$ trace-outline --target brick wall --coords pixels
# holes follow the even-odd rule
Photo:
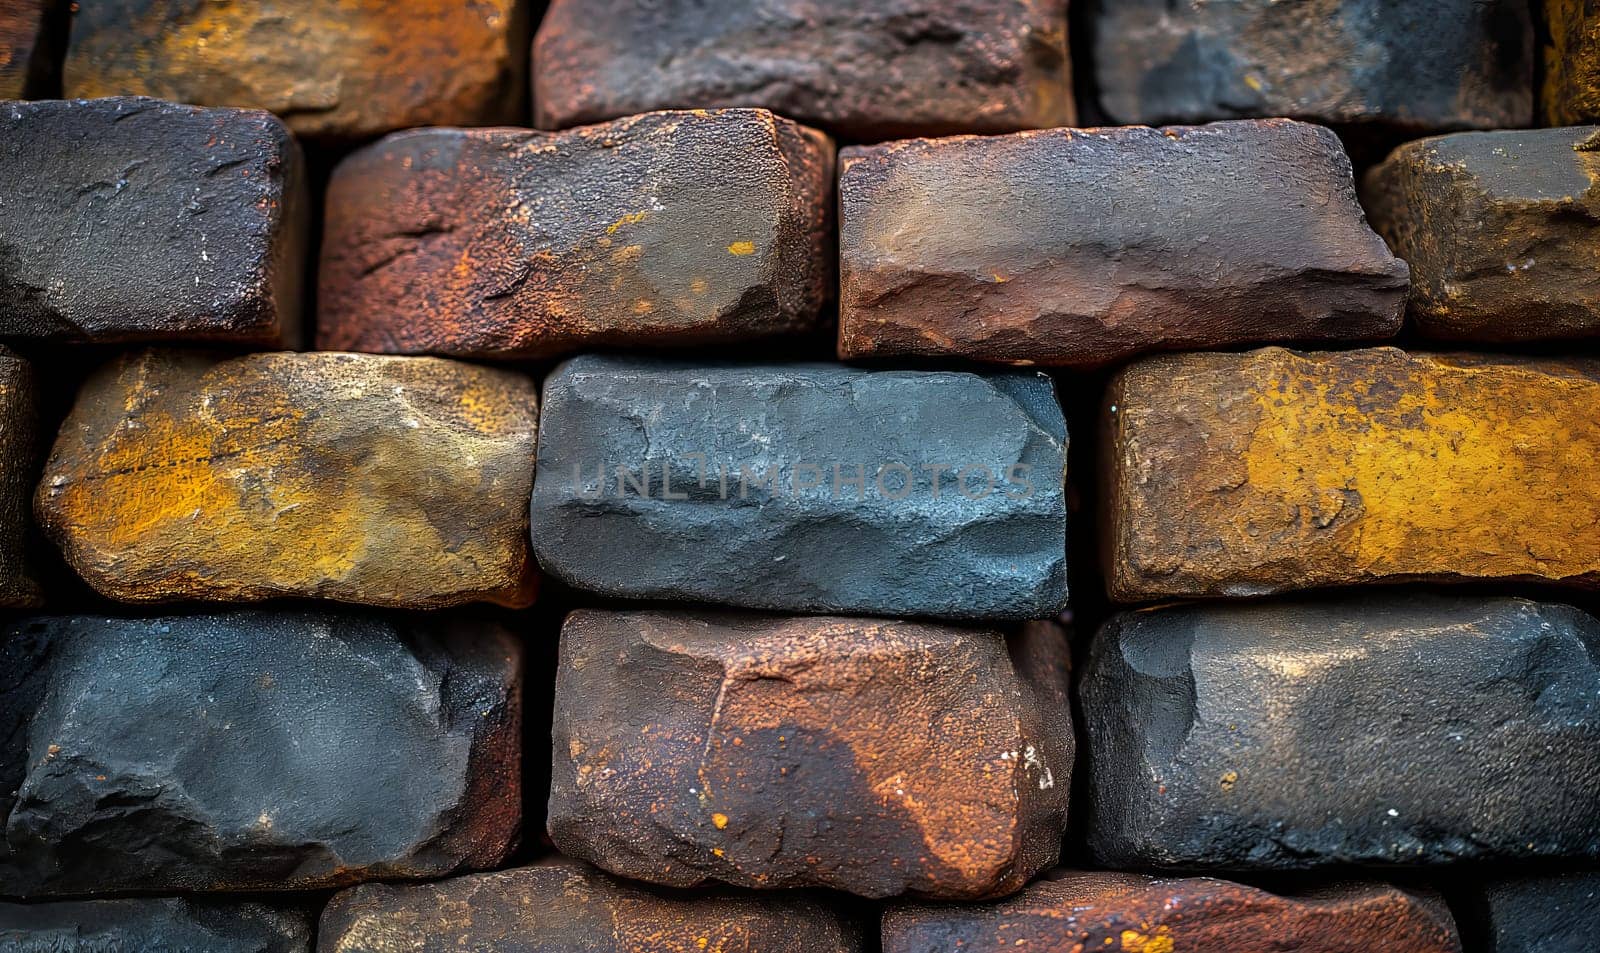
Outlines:
[[[1600,947],[1600,359],[1600,4],[1546,0],[878,0],[8,0],[0,11],[0,893],[0,953],[526,951],[785,953],[1369,953],[1575,953]]]

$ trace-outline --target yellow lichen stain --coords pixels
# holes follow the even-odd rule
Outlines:
[[[643,246],[636,244],[632,244],[616,249],[610,256],[613,263],[618,265],[636,261],[642,256]]]
[[[696,277],[691,280],[690,288],[691,292],[696,295],[705,295],[709,290],[709,283],[705,277]]]
[[[1175,946],[1168,927],[1160,926],[1148,935],[1134,930],[1124,930],[1121,935],[1121,948],[1124,953],[1173,953]]]
[[[1243,81],[1252,91],[1260,92],[1264,89],[1264,85],[1259,77],[1252,73],[1248,73],[1243,76]]]
[[[1465,366],[1426,357],[1308,358],[1284,353],[1252,395],[1258,418],[1243,454],[1249,512],[1236,520],[1238,527],[1265,525],[1267,519],[1294,522],[1296,534],[1360,572],[1386,575],[1444,573],[1493,577],[1525,573],[1560,578],[1600,571],[1600,483],[1593,478],[1600,455],[1600,420],[1590,410],[1600,404],[1600,384],[1581,375],[1505,365]],[[1239,540],[1247,551],[1262,544]]]
[[[734,256],[747,256],[752,255],[756,252],[756,247],[754,243],[749,241],[737,241],[727,245],[727,251]]]
[[[625,214],[605,228],[607,235],[613,235],[623,227],[636,224],[647,218],[650,213],[646,210]]]
[[[724,829],[728,826],[729,818],[724,813],[713,813],[712,818],[715,827],[720,830]]]
[[[637,300],[631,309],[633,314],[638,315],[646,315],[654,311],[655,307],[651,301],[644,299]]]
[[[709,942],[709,938],[703,936],[697,938],[696,945],[701,949],[707,949]]]
[[[712,852],[716,857],[721,858],[725,857],[725,851],[721,848],[713,848]]]
[[[1219,784],[1224,791],[1231,791],[1237,783],[1238,779],[1238,773],[1230,770],[1226,772],[1221,776]]]

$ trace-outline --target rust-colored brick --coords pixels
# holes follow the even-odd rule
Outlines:
[[[319,344],[324,348],[487,357],[539,357],[596,346],[631,347],[729,341],[813,329],[833,285],[832,144],[825,135],[757,109],[654,113],[563,133],[499,130],[429,129],[398,134],[353,155],[338,168],[330,189],[320,284]]]
[[[1157,129],[1143,127],[1025,132],[1003,137],[914,140],[845,150],[841,157],[841,290],[839,352],[842,357],[955,356],[992,362],[1092,367],[1147,351],[1197,349],[1270,341],[1378,340],[1399,332],[1408,272],[1367,225],[1357,200],[1349,160],[1333,131],[1283,119]]]
[[[780,898],[724,894],[673,896],[630,885],[587,866],[561,858],[550,858],[534,866],[464,877],[418,886],[363,885],[335,896],[321,915],[319,949],[331,953],[394,953],[396,937],[405,937],[408,953],[453,953],[464,950],[494,950],[503,953],[542,953],[547,950],[598,953],[856,953],[861,950],[861,930],[820,899],[795,894]]]
[[[527,513],[534,463],[536,388],[521,375],[438,359],[323,353],[259,354],[225,360],[182,352],[150,351],[117,359],[86,382],[55,446],[35,501],[40,524],[79,573],[102,594],[121,601],[156,602],[189,599],[244,601],[294,595],[402,608],[432,608],[479,600],[520,607],[532,601],[534,581]]]
[[[898,136],[988,132],[1071,125],[1075,120],[1068,59],[1066,0],[725,0],[667,0],[647,4],[629,0],[553,0],[533,48],[537,126],[559,128],[658,109],[727,106],[760,106],[849,139],[872,141]]]
[[[34,607],[40,603],[40,590],[32,575],[29,542],[31,519],[31,498],[39,463],[38,422],[35,375],[30,363],[6,348],[0,347],[0,607]]]
[[[1406,580],[1457,581],[1488,579],[1555,582],[1591,588],[1600,583],[1600,481],[1589,478],[1600,455],[1600,361],[1410,354],[1391,348],[1307,354],[1269,347],[1245,354],[1197,354],[1151,358],[1125,369],[1110,384],[1105,410],[1107,569],[1112,597],[1127,601],[1196,596],[1246,596],[1319,586]]]
[[[1365,189],[1375,226],[1413,270],[1409,314],[1424,335],[1445,339],[1500,342],[1586,337],[1600,334],[1600,194],[1594,185],[1600,173],[1600,127],[1461,133],[1415,141],[1402,146],[1366,176]]]
[[[1440,897],[1377,884],[1350,884],[1281,896],[1243,885],[1209,878],[1169,879],[1118,873],[1082,873],[1062,871],[1007,900],[986,906],[899,905],[888,908],[883,915],[883,953],[923,953],[960,950],[964,953],[1097,953],[1278,953],[1368,953],[1384,949],[1409,953],[1459,953],[1461,946],[1452,917]]]
[[[1543,6],[1548,39],[1543,51],[1544,71],[1540,103],[1545,123],[1558,126],[1600,121],[1600,0],[1544,0]]]
[[[528,10],[526,0],[85,0],[75,4],[63,84],[70,98],[139,94],[188,103],[264,108],[278,114],[301,137],[342,140],[366,138],[396,129],[429,124],[479,125],[516,122],[524,118]]]
[[[549,831],[561,851],[637,879],[684,887],[714,880],[755,888],[828,887],[877,898],[907,893],[945,899],[969,899],[1009,894],[1056,860],[1065,823],[1074,745],[1066,692],[1067,647],[1058,627],[1037,622],[1008,640],[999,632],[883,620],[674,613],[580,611],[564,626],[557,689]]]
[[[0,100],[20,99],[41,94],[53,71],[55,53],[49,41],[48,19],[52,16],[57,0],[8,0],[0,6]]]

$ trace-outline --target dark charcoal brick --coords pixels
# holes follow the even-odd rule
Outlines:
[[[668,0],[646,4],[630,0],[554,0],[539,30],[533,53],[537,126],[554,129],[663,108],[758,106],[854,140],[874,141],[895,136],[1007,131],[1074,124],[1067,46],[1067,0],[719,0]]]
[[[180,340],[266,346],[292,343],[298,336],[305,235],[305,205],[299,149],[282,123],[267,113],[232,109],[202,109],[137,98],[0,104],[0,285],[0,337],[76,341]]]
[[[862,949],[860,931],[821,899],[798,895],[757,898],[746,895],[657,893],[613,878],[580,864],[555,857],[535,866],[409,887],[366,884],[335,896],[321,917],[319,949],[327,953],[394,953],[396,937],[405,937],[407,953],[456,953],[463,950],[529,953],[856,953]]]
[[[1095,60],[1101,106],[1119,123],[1189,122],[1233,118],[1286,116],[1330,123],[1377,123],[1409,131],[1527,126],[1533,118],[1532,30],[1525,0],[1236,0],[1224,3],[1174,2],[1170,0],[1092,0]]]
[[[525,122],[530,8],[542,6],[535,0],[186,0],[95,0],[75,3],[64,81],[67,96],[90,97],[137,93],[186,102],[267,109],[283,117],[297,135],[338,143],[367,138],[397,129],[432,124],[479,125]]]
[[[1553,129],[1460,133],[1407,143],[1367,175],[1364,188],[1375,226],[1413,270],[1409,315],[1426,336],[1464,341],[1507,342],[1600,336],[1600,227],[1600,188],[1600,126]]]
[[[1116,617],[1100,633],[1081,686],[1091,776],[1089,839],[1095,858],[1109,866],[1240,870],[1600,857],[1600,685],[1600,622],[1570,607],[1503,598],[1474,599],[1399,594],[1342,601],[1153,610]]]
[[[1416,953],[1459,953],[1461,946],[1450,912],[1438,895],[1416,893],[1380,884],[1349,884],[1282,896],[1243,885],[1209,878],[1165,879],[1129,874],[1058,871],[999,904],[957,906],[910,904],[890,906],[883,915],[883,953],[1017,953],[1018,949],[1033,953],[1250,953],[1372,953],[1377,950]]]
[[[137,619],[41,617],[14,622],[0,640],[0,896],[37,896],[123,892],[316,889],[350,884],[369,878],[422,878],[493,866],[504,860],[514,840],[520,815],[520,647],[509,633],[490,625],[290,612],[245,611],[226,614]]]
[[[1483,953],[1591,953],[1600,937],[1600,874],[1589,872],[1570,872],[1485,882],[1465,895],[1462,908],[1478,918],[1485,930]]]
[[[579,588],[621,597],[703,601],[751,608],[985,619],[1026,619],[1053,615],[1065,604],[1065,424],[1049,380],[1041,375],[940,372],[873,372],[832,365],[709,365],[586,356],[567,361],[547,380],[531,518],[534,547],[543,568]],[[859,491],[848,481],[864,473],[866,485]]]
[[[588,348],[688,345],[813,330],[833,286],[833,146],[826,136],[756,109],[649,114],[563,133],[499,130],[427,129],[398,134],[345,159],[332,179],[320,273],[319,346],[328,349],[486,357],[540,357]]]
[[[313,943],[311,914],[252,903],[214,903],[172,898],[168,899],[105,900],[24,905],[0,903],[0,953],[236,953],[310,953]]]
[[[981,361],[1087,367],[1113,363],[1145,351],[1217,348],[1262,341],[1378,340],[1399,332],[1408,272],[1365,223],[1347,158],[1337,136],[1327,129],[1285,120],[1226,122],[1195,128],[1055,130],[1000,137],[910,141],[846,149],[842,155],[840,356],[958,356]]]
[[[877,898],[905,893],[960,900],[1004,895],[1056,861],[1065,823],[1075,747],[1067,694],[1067,643],[1058,626],[1033,623],[1008,640],[1001,632],[868,619],[772,617],[692,613],[574,612],[564,627],[557,687],[549,831],[559,849],[625,876],[679,887],[714,880],[752,888],[827,887]]]

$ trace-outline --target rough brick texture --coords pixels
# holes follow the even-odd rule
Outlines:
[[[1542,7],[1549,40],[1543,50],[1543,85],[1540,96],[1542,117],[1547,125],[1561,126],[1600,120],[1600,4],[1593,0],[1543,0]]]
[[[627,876],[680,887],[714,879],[749,888],[830,887],[875,898],[903,894],[967,899],[1007,894],[1056,861],[1066,818],[1074,745],[1067,695],[1067,646],[1058,628],[1030,625],[1008,640],[997,632],[864,619],[768,617],[690,613],[580,611],[564,625],[557,688],[549,832],[560,850]]]
[[[485,125],[524,121],[529,7],[527,0],[310,0],[233,0],[223,3],[188,0],[95,0],[75,4],[69,49],[64,68],[65,93],[72,98],[137,94],[208,105],[262,108],[282,116],[297,135],[319,139],[361,140],[396,129],[430,124]]]
[[[175,340],[270,347],[294,343],[299,333],[306,213],[299,149],[281,122],[264,112],[187,107],[138,97],[80,102],[0,103],[0,284],[0,337],[79,341]]]
[[[546,380],[539,469],[531,505],[534,546],[543,569],[577,587],[615,597],[698,601],[761,609],[985,619],[1025,619],[1053,616],[1065,603],[1065,423],[1049,380],[1041,375],[949,372],[874,372],[823,364],[703,365],[632,358],[585,356],[567,361]]]
[[[1007,131],[1074,124],[1067,46],[1067,0],[728,0],[714,4],[683,0],[644,4],[628,0],[554,0],[539,30],[533,55],[537,126],[559,128],[657,109],[727,106],[759,106],[852,140],[876,140],[895,136]]]
[[[1410,317],[1425,336],[1469,341],[1507,342],[1600,335],[1600,190],[1594,186],[1600,171],[1600,126],[1559,129],[1461,133],[1407,143],[1368,173],[1364,187],[1375,225],[1412,270]]]
[[[12,608],[34,606],[40,603],[40,588],[34,577],[30,551],[31,501],[40,455],[35,373],[29,362],[0,346],[0,607]]]
[[[505,130],[430,129],[399,134],[357,153],[340,165],[331,185],[320,275],[319,346],[330,349],[491,357],[540,357],[591,347],[644,347],[737,341],[814,329],[833,285],[833,148],[826,136],[760,110],[650,114],[558,134]]]
[[[839,350],[841,357],[953,356],[982,361],[1086,367],[1113,363],[1143,351],[1219,347],[1255,342],[1382,339],[1399,331],[1407,284],[1405,268],[1366,225],[1343,148],[1332,131],[1306,124],[1272,119],[1159,130],[1140,127],[1017,133],[1008,137],[918,140],[845,150],[841,157],[841,295]]]
[[[363,885],[336,896],[325,911],[320,926],[320,949],[342,953],[392,953],[396,937],[407,937],[405,949],[414,953],[454,953],[461,950],[492,950],[501,953],[637,953],[734,953],[860,953],[860,930],[823,899],[796,894],[775,897],[723,894],[676,895],[645,890],[577,863],[554,858],[534,866],[416,886]]]
[[[511,634],[485,624],[249,610],[224,614],[123,619],[99,617],[39,617],[12,622],[0,636],[0,897],[124,892],[313,890],[371,879],[424,878],[497,865],[508,855],[520,820],[521,651]]]
[[[1242,354],[1200,354],[1153,358],[1127,368],[1111,382],[1104,409],[1106,557],[1110,593],[1125,602],[1184,596],[1254,595],[1317,586],[1412,580],[1455,581],[1486,579],[1557,582],[1591,589],[1600,579],[1600,539],[1589,529],[1600,517],[1600,489],[1584,476],[1600,452],[1600,365],[1590,361],[1484,356],[1411,354],[1388,348],[1311,355],[1273,348]]]
[[[1287,116],[1337,124],[1378,123],[1410,131],[1526,126],[1532,120],[1532,33],[1528,4],[1521,0],[1244,0],[1224,3],[1174,2],[1170,0],[1092,0],[1095,62],[1100,104],[1119,123],[1189,122],[1231,118]]]
[[[0,903],[0,949],[8,953],[117,953],[137,951],[179,953],[312,953],[312,917],[306,912],[251,903],[202,902],[176,898],[64,902],[27,905]]]
[[[1459,953],[1461,946],[1452,917],[1441,897],[1383,885],[1351,884],[1283,896],[1213,878],[1165,879],[1131,874],[1059,871],[999,903],[977,906],[904,904],[887,907],[883,917],[883,953],[1017,953],[1084,953],[1110,950],[1119,953],[1268,953],[1369,953],[1383,949],[1413,953]]]
[[[1535,874],[1508,879],[1486,881],[1467,891],[1461,904],[1476,920],[1484,940],[1483,953],[1589,953],[1600,934],[1600,875],[1592,871],[1568,871],[1540,876]]]
[[[1600,773],[1600,622],[1572,608],[1508,598],[1445,598],[1413,594],[1311,603],[1165,609],[1119,615],[1099,632],[1079,689],[1089,753],[1088,839],[1096,860],[1111,867],[1232,870],[1297,869],[1334,865],[1406,865],[1600,858],[1600,803],[1591,795]]]
[[[435,608],[477,600],[519,607],[532,601],[535,578],[529,545],[526,501],[532,485],[537,412],[535,384],[523,375],[437,359],[323,353],[254,355],[226,359],[175,351],[145,351],[116,359],[87,380],[50,456],[35,502],[39,522],[80,575],[100,592],[123,602],[194,600],[244,601],[299,596],[403,608]]]

